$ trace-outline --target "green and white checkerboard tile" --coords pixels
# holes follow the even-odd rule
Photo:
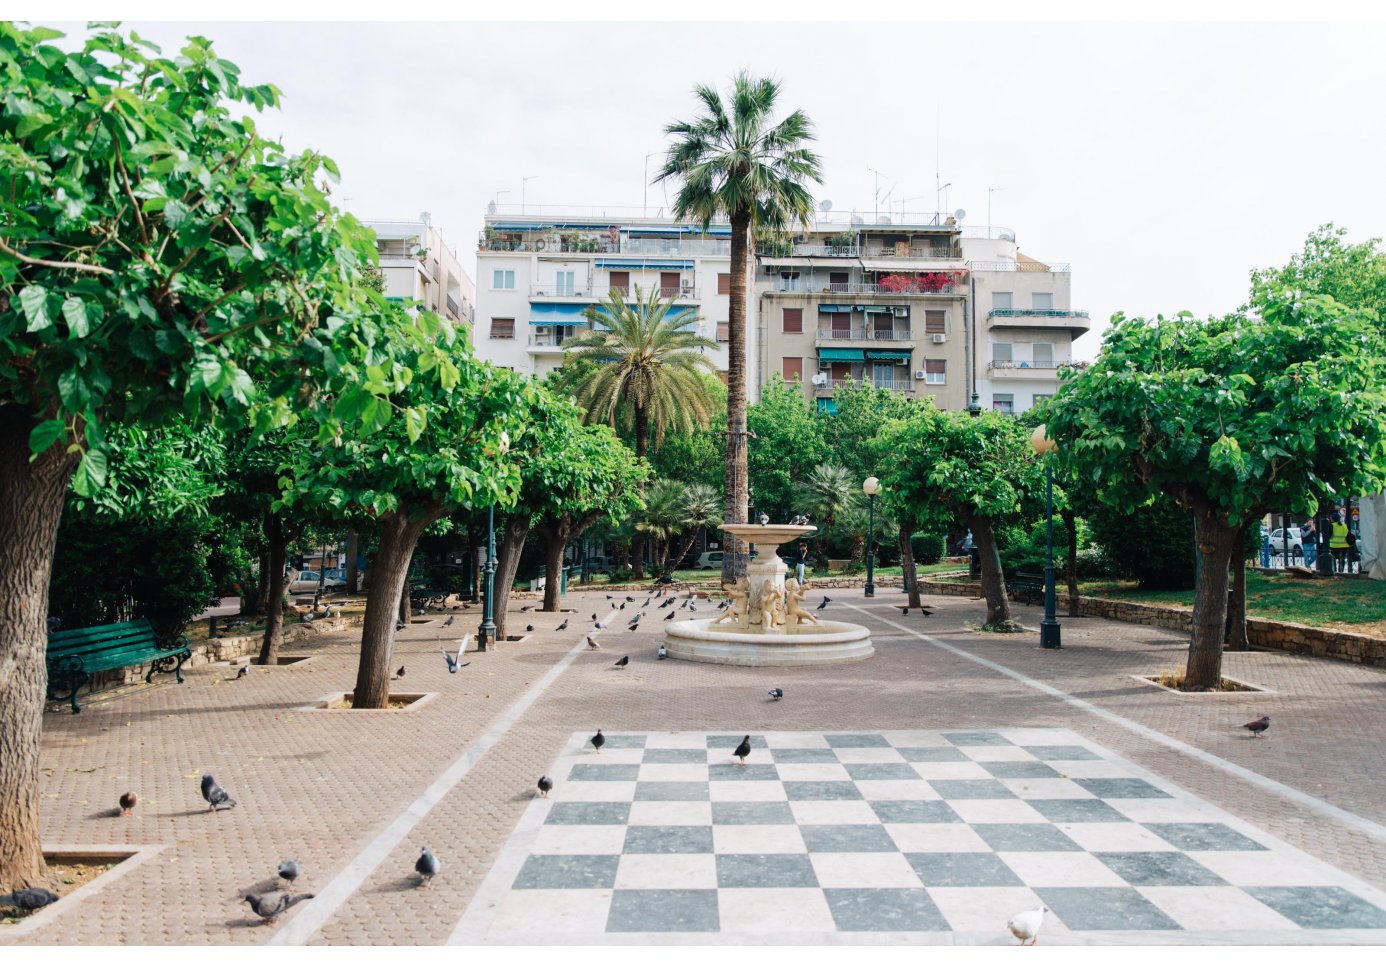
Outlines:
[[[744,766],[730,756],[743,734],[689,732],[612,734],[599,755],[576,733],[548,773],[557,783],[551,799],[535,798],[452,936],[453,943],[812,943],[824,941],[1014,943],[1004,928],[1009,915],[1044,904],[1050,909],[1040,943],[1386,943],[1386,895],[1153,776],[1068,730],[1021,728],[977,731],[775,732],[752,735],[753,752]]]

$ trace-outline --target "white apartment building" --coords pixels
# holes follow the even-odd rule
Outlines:
[[[633,300],[636,287],[672,298],[675,310],[686,307],[697,311],[696,331],[721,345],[718,351],[708,353],[725,381],[730,282],[730,227],[713,223],[705,233],[698,225],[645,216],[642,209],[584,209],[569,207],[492,205],[487,214],[477,253],[478,292],[473,341],[480,357],[521,372],[540,376],[562,365],[565,342],[592,330],[583,313],[616,290]],[[755,351],[753,326],[748,326],[748,360]]]
[[[413,300],[424,307],[452,320],[469,326],[475,322],[476,287],[459,260],[456,251],[447,246],[425,212],[416,220],[364,221],[365,225],[375,231],[381,269],[385,282],[385,296],[393,300]]]

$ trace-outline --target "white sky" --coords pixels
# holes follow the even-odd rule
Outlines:
[[[992,223],[1014,228],[1027,255],[1073,265],[1073,308],[1089,309],[1096,325],[1119,309],[1131,314],[1226,312],[1243,302],[1250,268],[1283,263],[1324,221],[1346,226],[1353,241],[1386,234],[1386,195],[1378,181],[1386,140],[1378,99],[1386,86],[1386,28],[1381,24],[796,23],[642,24],[134,23],[133,27],[172,52],[187,33],[202,33],[253,82],[272,81],[284,91],[284,110],[263,118],[262,131],[332,155],[344,172],[337,201],[363,218],[413,218],[426,210],[469,269],[486,202],[519,203],[523,175],[529,204],[641,205],[647,152],[663,152],[663,124],[695,115],[694,83],[725,83],[740,67],[783,80],[783,106],[804,109],[816,124],[826,180],[815,196],[833,200],[835,212],[873,210],[874,168],[885,174],[880,190],[917,211],[934,209],[936,156],[950,209],[966,208],[968,224],[986,224],[988,187],[1005,187],[993,195]],[[1101,326],[1095,325],[1075,355],[1094,356]],[[650,206],[663,203],[664,188],[649,187]]]

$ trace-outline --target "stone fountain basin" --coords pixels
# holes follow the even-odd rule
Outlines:
[[[670,622],[665,628],[664,644],[670,657],[692,661],[751,666],[788,666],[829,664],[861,660],[875,655],[868,628],[847,622],[823,621],[817,626],[808,625],[801,631],[764,633],[757,627],[738,629],[726,623],[714,626],[712,618]]]

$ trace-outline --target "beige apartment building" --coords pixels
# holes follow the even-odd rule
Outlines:
[[[381,269],[385,282],[385,296],[393,300],[413,300],[423,307],[469,327],[475,322],[476,287],[454,250],[448,246],[431,222],[428,213],[421,213],[419,219],[364,221],[365,225],[375,231]]]

